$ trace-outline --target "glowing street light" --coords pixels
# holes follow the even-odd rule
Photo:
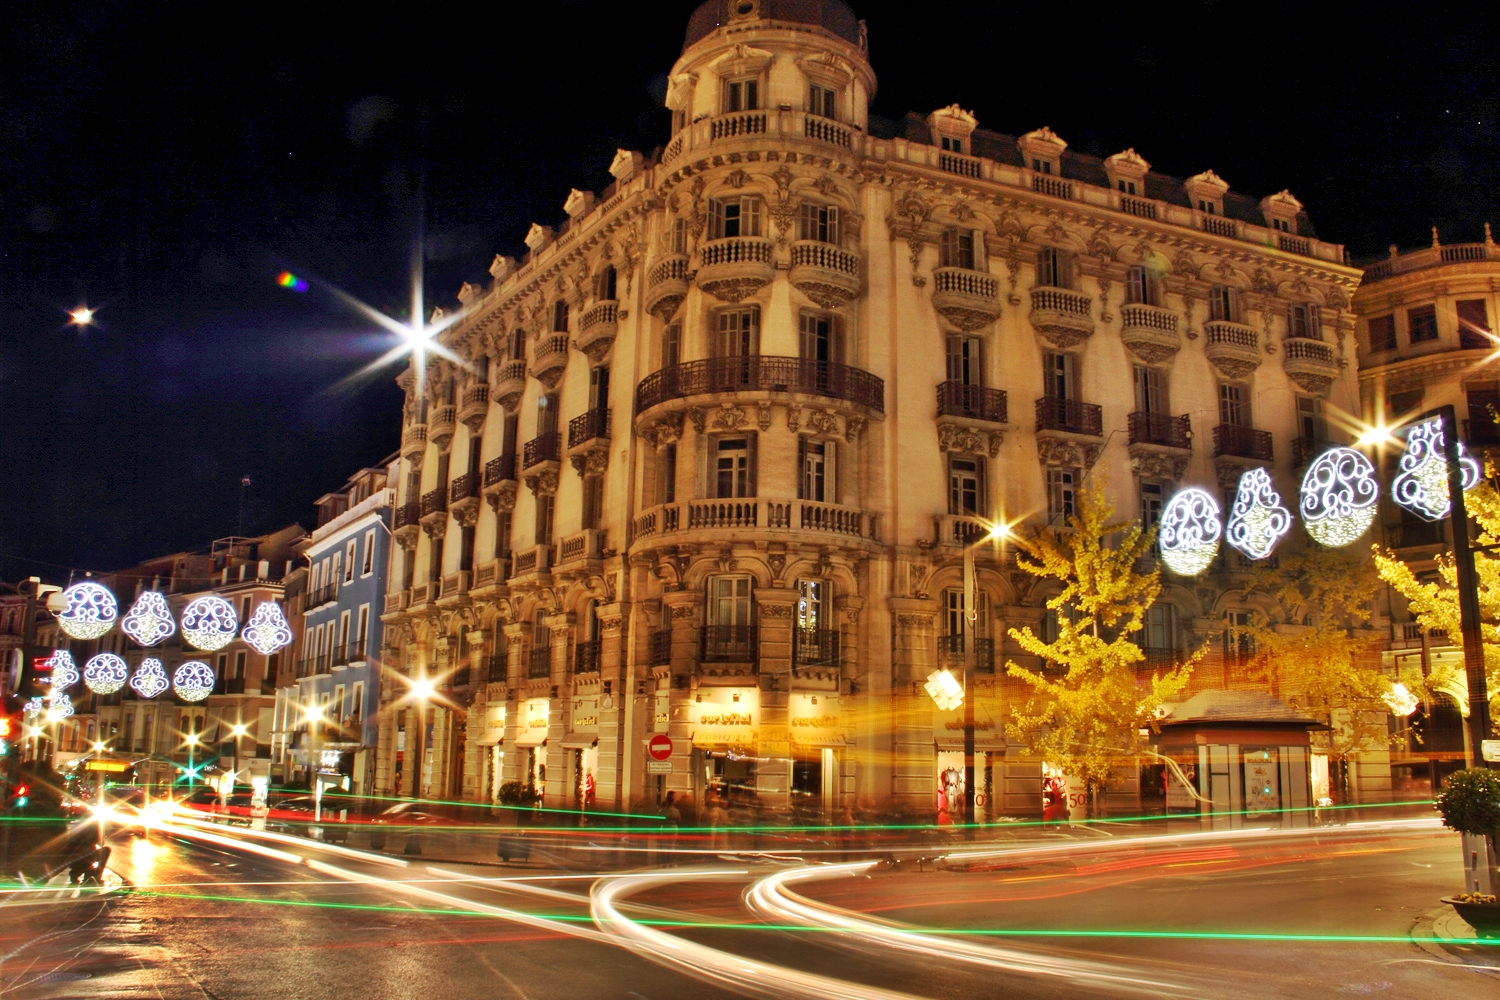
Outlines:
[[[80,305],[69,313],[70,320],[73,324],[81,327],[91,325],[96,311],[84,305]]]

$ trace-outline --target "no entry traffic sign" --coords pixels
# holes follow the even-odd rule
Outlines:
[[[664,761],[669,759],[672,753],[673,745],[671,740],[666,734],[656,734],[648,741],[648,751],[652,759],[658,761]]]

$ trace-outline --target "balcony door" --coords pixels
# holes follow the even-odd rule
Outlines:
[[[590,370],[589,405],[590,410],[600,411],[608,407],[609,383],[610,372],[608,366],[600,366]]]
[[[1135,399],[1137,412],[1153,414],[1165,414],[1169,412],[1166,397],[1166,385],[1161,370],[1138,364],[1134,370]]]
[[[1043,355],[1044,369],[1044,394],[1049,398],[1061,401],[1073,400],[1077,398],[1075,363],[1072,355],[1060,352],[1048,352]]]
[[[950,493],[950,514],[964,516],[984,516],[984,487],[983,460],[976,457],[951,457],[949,463]]]
[[[538,438],[557,432],[559,424],[558,401],[556,395],[544,395],[538,398],[537,408],[537,434]]]
[[[965,386],[979,387],[983,385],[982,340],[976,337],[950,336],[947,340],[947,381]]]
[[[1220,383],[1219,394],[1220,423],[1240,427],[1251,427],[1251,417],[1247,390],[1243,386],[1231,383]]]
[[[800,435],[798,442],[799,485],[798,494],[799,499],[836,503],[835,472],[836,442]]]
[[[748,577],[712,577],[710,581],[708,619],[710,626],[742,628],[752,624],[752,580]]]
[[[714,442],[714,496],[721,499],[754,497],[754,437],[721,437]]]
[[[716,315],[714,352],[716,360],[713,389],[724,390],[748,387],[752,384],[754,375],[752,358],[758,352],[758,309],[752,307],[723,310]]]

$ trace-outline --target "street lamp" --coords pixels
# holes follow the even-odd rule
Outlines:
[[[421,771],[425,749],[425,714],[428,701],[435,695],[435,685],[425,674],[410,683],[407,698],[417,703],[416,754],[412,766],[412,800],[420,800],[420,789]]]
[[[69,313],[70,320],[73,324],[81,327],[91,325],[96,311],[85,305],[80,305]]]
[[[195,759],[196,748],[200,745],[200,736],[195,732],[190,732],[184,737],[189,750],[189,767],[187,771],[190,791],[193,788],[197,774]]]

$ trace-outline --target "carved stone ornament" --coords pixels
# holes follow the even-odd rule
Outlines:
[[[1040,437],[1037,442],[1039,459],[1044,466],[1091,467],[1098,453],[1099,445],[1083,445],[1070,440],[1051,437]]]
[[[845,431],[844,436],[846,443],[853,444],[865,426],[865,418],[855,415],[846,418],[845,423]]]
[[[640,428],[640,435],[660,448],[680,440],[686,416],[681,412],[665,414],[657,420],[643,423]]]
[[[604,448],[592,448],[585,453],[570,456],[570,462],[575,470],[580,476],[601,475],[606,471],[608,463],[608,450]]]
[[[697,407],[693,407],[688,410],[687,415],[691,421],[696,432],[700,434],[704,433],[706,417],[705,411],[701,408]]]
[[[809,430],[815,434],[825,436],[837,436],[838,430],[838,419],[835,411],[812,411],[808,416],[806,423]]]
[[[454,507],[452,511],[453,517],[463,528],[473,527],[477,522],[479,509],[477,504]]]
[[[787,558],[784,552],[773,552],[767,555],[767,562],[772,571],[773,575],[776,580],[780,580],[784,574]]]
[[[1117,255],[1117,250],[1104,235],[1102,228],[1094,230],[1086,244],[1087,251],[1098,259],[1101,266],[1115,260]]]
[[[800,426],[801,412],[800,408],[795,406],[789,406],[787,409],[787,427],[789,431],[794,433],[798,432]]]
[[[902,613],[896,616],[898,626],[910,629],[924,629],[932,627],[933,619],[932,615]]]
[[[423,531],[434,541],[440,540],[445,536],[448,518],[446,517],[439,517],[422,524]]]
[[[772,421],[772,408],[770,402],[761,402],[757,404],[757,425],[760,430],[764,432],[770,429]]]
[[[988,440],[986,432],[968,426],[946,421],[940,421],[937,426],[940,448],[945,452],[980,454],[988,449]]]
[[[691,605],[682,605],[671,608],[670,616],[672,621],[680,621],[692,618],[696,609]]]
[[[859,609],[845,608],[845,617],[846,623],[852,626],[857,626],[859,622],[860,614]]]
[[[813,186],[826,197],[831,198],[839,197],[840,193],[837,184],[831,176],[825,173],[821,175],[814,181]]]
[[[781,619],[790,619],[792,615],[792,606],[788,604],[762,604],[759,609],[759,616],[762,620]]]
[[[527,486],[535,496],[550,495],[556,495],[558,483],[558,474],[556,469],[550,468],[544,468],[534,475],[527,476],[525,481]]]
[[[1132,473],[1142,479],[1179,481],[1185,476],[1188,462],[1187,456],[1175,456],[1153,451],[1131,454]]]
[[[486,500],[495,512],[514,510],[518,492],[516,483],[512,481],[505,481],[493,492],[486,494]]]
[[[915,227],[926,221],[933,208],[914,191],[909,189],[895,204],[895,210],[898,215],[909,222],[910,226]]]
[[[714,429],[732,432],[740,430],[748,423],[749,418],[743,408],[729,403],[723,403],[715,413],[713,423]]]
[[[740,188],[750,181],[750,176],[744,169],[736,169],[728,174],[725,178],[724,183],[729,186],[736,188]]]

